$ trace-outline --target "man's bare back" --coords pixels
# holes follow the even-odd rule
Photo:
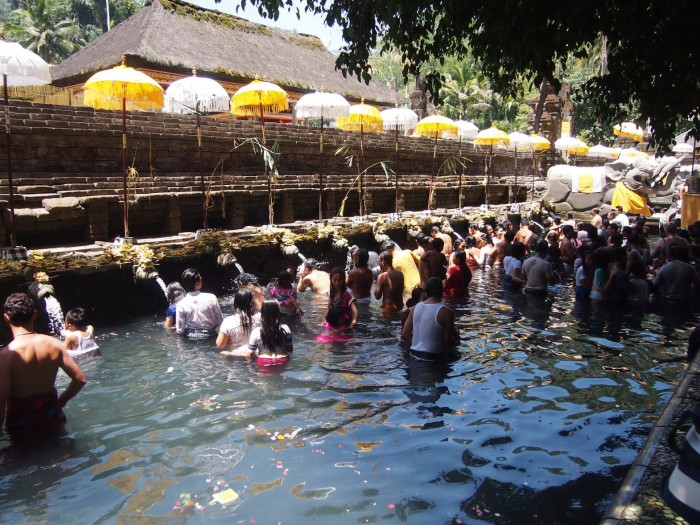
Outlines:
[[[489,255],[491,266],[502,266],[503,262],[503,259],[511,254],[512,244],[506,240],[502,240],[497,243],[494,248],[493,252]]]
[[[362,268],[356,268],[349,273],[346,282],[348,287],[352,291],[353,295],[356,299],[364,299],[370,297],[373,280],[373,274],[368,268],[364,267]]]
[[[323,271],[314,269],[312,270],[305,269],[303,274],[297,287],[297,292],[303,292],[309,288],[315,293],[323,295],[328,295],[330,288],[330,277],[328,273]]]
[[[445,278],[447,262],[443,253],[433,250],[428,250],[421,256],[420,261],[419,269],[421,281],[421,287],[424,288],[427,281],[430,277],[437,277],[441,279]]]

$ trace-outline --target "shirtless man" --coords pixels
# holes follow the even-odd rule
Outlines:
[[[61,408],[86,385],[86,377],[60,341],[46,335],[34,333],[33,328],[36,312],[31,299],[25,293],[16,293],[9,296],[4,305],[4,319],[10,326],[14,339],[8,346],[0,351],[0,428],[4,421],[10,436],[17,444],[33,444],[51,437],[60,436],[64,429],[65,417]],[[59,367],[67,374],[71,381],[60,397],[54,385]]]
[[[487,243],[484,235],[479,229],[477,224],[471,223],[469,226],[469,235],[473,236],[476,242],[475,246],[479,249],[483,248]]]
[[[445,255],[446,259],[451,255],[452,251],[452,240],[450,236],[446,234],[441,232],[438,226],[432,226],[431,231],[431,236],[433,239],[440,238],[443,242],[443,247],[441,251]]]
[[[429,277],[437,277],[444,280],[446,274],[447,260],[442,252],[443,245],[441,238],[434,238],[428,250],[420,257],[419,269],[420,277],[420,287],[424,288]]]
[[[590,211],[592,218],[590,222],[596,229],[600,229],[602,227],[602,223],[603,219],[600,213],[598,208],[594,208]]]
[[[382,273],[378,276],[374,291],[375,298],[382,301],[382,310],[384,314],[389,315],[393,314],[402,309],[403,305],[404,276],[402,272],[392,267],[392,256],[389,252],[385,251],[379,255],[379,265]]]
[[[515,236],[515,242],[519,242],[523,244],[529,252],[529,249],[532,241],[533,233],[529,228],[529,219],[522,219],[520,224],[520,228]]]
[[[563,225],[561,229],[561,238],[559,244],[561,254],[561,258],[567,275],[571,275],[573,272],[574,263],[576,258],[576,247],[572,241],[576,234],[572,225]]]
[[[503,263],[503,259],[507,256],[511,255],[512,243],[516,233],[510,229],[503,234],[503,239],[497,243],[489,257],[491,267],[502,267]]]
[[[368,268],[367,264],[369,259],[369,254],[366,249],[360,248],[353,254],[353,261],[356,268],[349,272],[346,279],[346,283],[358,303],[370,303],[370,297],[373,280],[373,274]]]
[[[328,295],[330,288],[330,277],[328,273],[324,271],[316,269],[318,263],[313,259],[307,259],[304,263],[304,268],[300,276],[300,280],[297,287],[297,292],[303,292],[308,289],[310,289],[315,293],[322,295]]]
[[[249,290],[253,295],[253,310],[260,313],[264,299],[264,291],[256,276],[248,273],[242,273],[234,279],[234,283],[238,286],[238,290]],[[295,270],[291,269],[293,275],[295,274]]]

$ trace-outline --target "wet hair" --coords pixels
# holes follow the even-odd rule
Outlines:
[[[430,237],[429,237],[425,235],[420,235],[416,240],[420,246],[424,247],[424,248],[428,245],[430,241]]]
[[[331,328],[337,329],[345,327],[345,320],[343,308],[339,305],[331,305],[326,313],[325,320]]]
[[[291,273],[285,270],[279,273],[277,280],[277,286],[281,288],[291,288],[292,286],[293,277]]]
[[[431,227],[431,233],[439,233],[440,231],[439,227],[435,225]]]
[[[574,232],[574,228],[570,224],[566,224],[561,227],[561,231],[565,236]]]
[[[67,324],[71,324],[78,328],[83,329],[88,326],[87,317],[84,309],[79,307],[78,308],[74,308],[68,311],[66,315],[66,320]]]
[[[383,261],[390,266],[393,264],[393,258],[392,254],[387,251],[384,251],[379,254],[378,261]]]
[[[12,293],[5,301],[3,309],[4,313],[8,315],[10,324],[14,326],[22,326],[28,324],[33,320],[35,309],[32,299],[26,293]]]
[[[237,287],[249,285],[259,285],[259,281],[256,275],[245,272],[243,272],[234,279],[234,283]]]
[[[427,280],[425,290],[427,297],[442,296],[444,289],[443,284],[441,279],[437,277],[432,277]]]
[[[535,252],[540,254],[545,255],[548,253],[549,249],[549,243],[545,240],[544,240],[537,242],[537,243],[535,247]]]
[[[413,289],[411,293],[411,297],[406,301],[406,308],[410,308],[414,306],[419,302],[420,302],[422,297],[425,293],[424,289],[417,285]]]
[[[433,246],[435,250],[436,251],[441,252],[444,246],[444,242],[441,238],[437,237],[433,239]]]
[[[525,246],[523,243],[518,242],[514,242],[512,245],[511,252],[511,256],[515,258],[515,259],[522,260],[524,256],[526,251]]]
[[[311,258],[307,258],[303,263],[304,267],[313,270],[317,269],[319,265],[318,261],[315,259]]]
[[[465,238],[465,243],[468,249],[476,246],[476,240],[474,236],[470,235]]]
[[[612,232],[609,238],[611,247],[612,246],[621,246],[624,240],[624,238],[622,234],[618,232]]]
[[[522,218],[520,221],[520,226],[528,226],[530,223],[529,219],[525,218]]]
[[[610,257],[608,252],[609,251],[603,248],[600,248],[593,252],[594,260],[594,268],[600,268],[604,270],[607,270],[608,265],[610,261]]]
[[[618,206],[617,204],[616,209],[619,213],[624,213],[623,207],[619,205]]]
[[[173,281],[167,285],[166,290],[166,295],[168,300],[170,304],[174,304],[178,303],[181,299],[185,297],[186,293],[182,285],[178,281]]]
[[[249,289],[244,289],[236,292],[234,296],[234,301],[233,306],[236,311],[240,312],[239,318],[242,327],[247,330],[252,325],[253,307],[253,294]]]
[[[516,233],[512,230],[507,230],[504,234],[504,239],[507,241],[512,243],[515,237]]]
[[[357,266],[360,267],[367,267],[368,262],[369,258],[369,254],[367,250],[363,248],[359,248],[356,252],[357,258]]]
[[[382,251],[387,251],[385,250],[393,249],[396,247],[396,243],[390,240],[387,240],[382,243],[381,247]]]
[[[335,266],[329,273],[330,286],[329,295],[329,303],[332,303],[334,299],[338,293],[342,293],[347,290],[346,281],[346,277],[345,270],[339,266]],[[337,275],[341,277],[341,281],[340,290],[336,289],[333,283],[333,275]]]
[[[459,267],[465,282],[470,282],[472,277],[471,271],[466,263],[466,252],[462,251],[458,251],[453,253],[453,259],[457,267]]]
[[[188,268],[183,271],[181,278],[181,283],[184,289],[188,292],[195,291],[195,287],[197,283],[202,279],[200,274],[197,269],[193,268]]]
[[[260,334],[262,343],[265,348],[272,352],[277,348],[284,345],[285,335],[281,327],[280,318],[280,309],[279,302],[275,299],[263,301],[261,309],[261,315]]]

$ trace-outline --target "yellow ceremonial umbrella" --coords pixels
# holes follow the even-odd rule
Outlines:
[[[261,81],[257,75],[255,79],[249,84],[238,89],[231,98],[231,114],[239,116],[254,116],[260,114],[263,146],[266,142],[264,116],[265,111],[277,113],[289,109],[288,95],[282,88],[273,83]],[[274,224],[274,201],[272,189],[273,175],[266,165],[268,184],[268,204],[269,224]]]
[[[434,152],[431,170],[429,192],[427,209],[431,209],[433,199],[435,170],[438,137],[443,136],[446,132],[450,135],[456,135],[459,131],[459,127],[457,123],[446,117],[438,115],[433,115],[420,120],[416,126],[416,134],[420,136],[425,136],[434,137]]]
[[[127,165],[126,110],[160,110],[164,104],[164,90],[158,83],[146,74],[125,65],[126,57],[122,54],[121,65],[99,72],[91,76],[84,85],[84,104],[98,109],[117,110],[122,109],[122,171],[124,179],[123,184],[123,210],[124,236],[129,238],[128,217],[128,178]]]
[[[336,126],[340,129],[346,131],[360,131],[359,187],[360,199],[360,215],[364,215],[364,175],[363,171],[364,147],[363,136],[365,131],[370,132],[379,132],[383,131],[383,120],[380,112],[376,107],[366,104],[363,97],[360,104],[356,104],[351,106],[347,117],[338,117],[336,121]]]
[[[508,145],[510,140],[506,133],[492,125],[490,128],[480,131],[473,142],[477,145],[490,146],[488,162],[485,166],[486,175],[485,194],[485,204],[488,204],[488,193],[490,182],[490,177],[492,158],[493,146],[501,144]]]
[[[551,142],[543,136],[536,134],[531,134],[530,136],[532,151],[533,166],[532,179],[532,190],[534,195],[536,164],[537,153],[539,152],[548,150],[551,146]]]
[[[639,150],[635,148],[626,148],[621,150],[619,154],[619,158],[649,158],[648,154]]]
[[[555,141],[554,147],[561,152],[574,157],[574,166],[576,161],[576,156],[587,156],[589,147],[581,140],[570,136],[565,136]]]
[[[632,122],[623,122],[620,124],[618,124],[613,127],[613,131],[614,135],[619,136],[623,138],[627,138],[631,139],[636,142],[643,142],[644,138],[644,130]]]

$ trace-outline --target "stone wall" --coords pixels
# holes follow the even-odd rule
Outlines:
[[[108,240],[123,234],[122,201],[123,194],[121,112],[101,111],[83,107],[57,106],[10,101],[10,114],[17,242],[30,247]],[[135,170],[129,184],[129,223],[132,236],[170,235],[203,227],[201,179],[195,117],[145,112],[127,113],[127,160]],[[368,212],[393,212],[396,200],[395,175],[386,176],[379,163],[385,161],[398,176],[400,207],[409,210],[426,209],[431,170],[437,171],[448,156],[461,154],[467,158],[463,180],[463,205],[479,205],[485,201],[484,166],[488,150],[452,140],[439,140],[433,161],[434,141],[426,138],[399,137],[388,133],[363,135],[364,167],[373,166],[365,179]],[[202,117],[202,168],[208,200],[208,227],[231,228],[267,223],[267,185],[262,158],[245,139],[262,136],[260,123],[224,118]],[[266,123],[267,143],[280,142],[279,177],[275,186],[275,222],[284,223],[318,218],[320,153],[318,129],[285,124]],[[325,132],[323,168],[326,217],[335,216],[345,197],[345,216],[359,213],[359,196],[352,188],[358,172],[356,164],[349,168],[344,157],[335,153],[343,144],[360,151],[360,135],[331,129]],[[513,153],[495,150],[488,199],[489,203],[506,203],[513,193]],[[439,175],[436,179],[435,207],[457,207],[459,175]],[[523,199],[532,178],[532,162],[526,153],[519,158],[519,194]],[[0,199],[8,200],[7,150],[4,140],[0,150]],[[4,227],[0,229],[0,237],[7,238],[9,213],[2,202]]]

